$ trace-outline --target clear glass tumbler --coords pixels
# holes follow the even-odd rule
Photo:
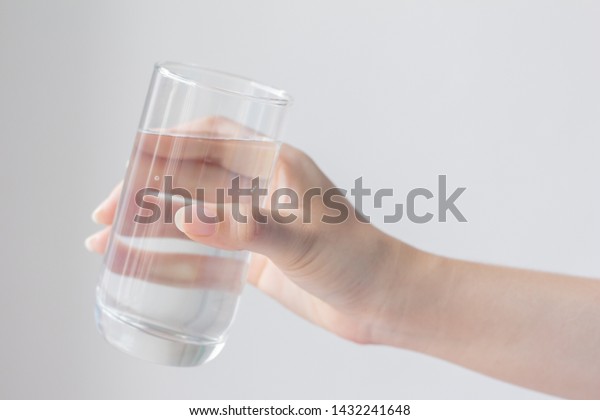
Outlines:
[[[156,363],[177,366],[199,365],[213,359],[223,347],[244,286],[250,256],[248,252],[220,250],[191,241],[176,228],[172,217],[178,209],[195,201],[216,203],[232,201],[227,191],[236,179],[240,188],[260,187],[267,188],[279,148],[278,138],[286,110],[292,100],[285,92],[239,77],[191,65],[163,61],[155,67],[127,171],[96,293],[96,319],[99,330],[109,342],[126,353]]]

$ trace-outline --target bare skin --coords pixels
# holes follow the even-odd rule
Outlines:
[[[196,218],[185,224],[182,208],[175,216],[177,227],[192,240],[224,249],[245,249],[253,252],[249,282],[307,320],[339,336],[360,344],[379,344],[405,348],[435,356],[502,380],[547,393],[569,398],[600,398],[600,282],[589,279],[481,264],[442,257],[416,249],[359,220],[353,213],[342,224],[325,224],[320,221],[323,214],[338,214],[326,207],[319,196],[311,200],[312,224],[303,224],[300,219],[288,224],[276,223],[270,214],[267,224],[237,222],[225,212],[225,220],[218,224],[206,224]],[[332,183],[306,154],[288,145],[283,145],[270,189],[290,187],[300,194],[312,187],[333,188]],[[104,254],[119,198],[120,184],[94,212],[93,219],[106,227],[86,240],[87,249]]]

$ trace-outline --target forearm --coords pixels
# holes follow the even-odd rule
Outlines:
[[[424,267],[421,275],[413,271],[395,281],[394,297],[381,316],[381,322],[374,336],[376,340],[385,344],[407,348],[448,360],[496,378],[541,391],[570,398],[600,398],[600,282],[587,279],[466,262],[421,253],[419,265]]]

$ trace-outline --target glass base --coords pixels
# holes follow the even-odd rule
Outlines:
[[[203,364],[215,358],[220,352],[224,346],[224,342],[216,343],[194,343],[179,340],[175,337],[169,337],[165,333],[153,330],[127,322],[104,308],[96,306],[96,319],[97,327],[108,342],[120,350],[135,357],[151,362],[164,365],[183,367],[195,366]]]

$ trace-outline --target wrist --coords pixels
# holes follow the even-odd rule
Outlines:
[[[377,344],[414,349],[422,348],[430,335],[436,319],[442,316],[440,304],[440,283],[444,277],[443,273],[447,273],[451,268],[452,260],[417,249],[391,237],[390,251],[390,258],[383,276],[382,299],[378,308],[374,311],[369,340],[370,344]]]

